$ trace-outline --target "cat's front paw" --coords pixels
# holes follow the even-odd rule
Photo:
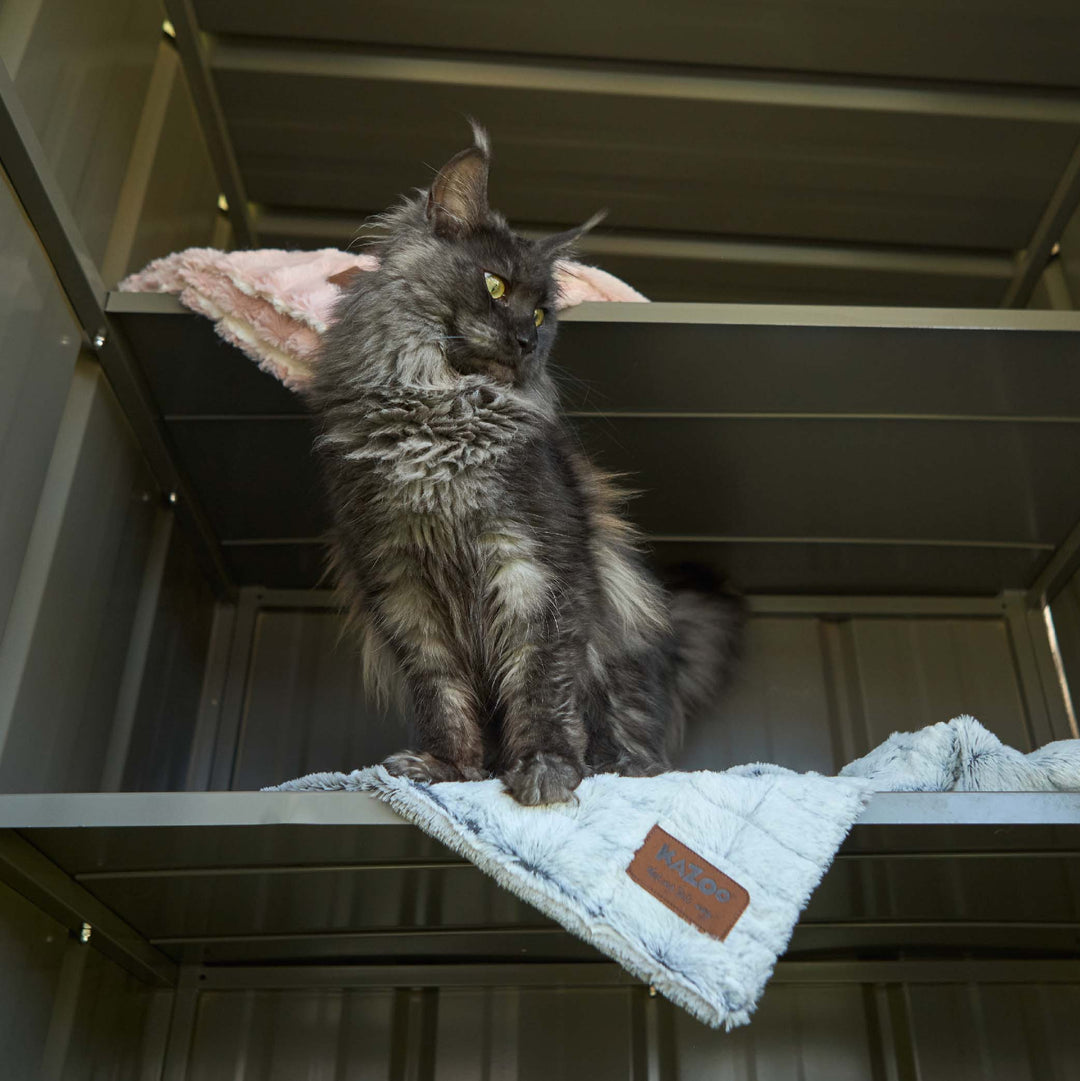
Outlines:
[[[406,750],[391,755],[382,761],[382,765],[390,774],[421,783],[437,783],[447,781],[478,780],[484,779],[484,773],[479,769],[466,765],[459,766],[436,757],[426,752]]]
[[[519,803],[530,806],[568,801],[583,777],[583,770],[578,764],[563,756],[555,753],[538,752],[520,759],[501,778],[509,794]]]

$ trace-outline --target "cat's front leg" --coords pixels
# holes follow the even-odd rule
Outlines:
[[[383,765],[390,773],[424,783],[483,779],[484,756],[480,708],[470,676],[470,664],[451,628],[444,606],[440,605],[414,566],[405,568],[411,573],[402,573],[400,565],[376,598],[379,624],[397,658],[414,708],[418,748],[398,752],[384,760]]]
[[[504,766],[501,778],[511,796],[521,804],[531,805],[565,802],[573,797],[573,792],[586,774],[585,753],[587,741],[578,686],[581,677],[580,652],[567,643],[554,642],[525,648],[516,678],[503,680],[501,697],[504,710],[501,756]]]
[[[446,781],[479,780],[487,776],[483,768],[483,751],[475,697],[468,687],[444,673],[418,673],[414,671],[408,679],[416,711],[416,726],[420,749],[400,751],[387,757],[382,764],[392,774],[423,783],[435,783]]]

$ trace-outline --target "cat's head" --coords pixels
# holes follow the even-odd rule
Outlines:
[[[576,240],[600,219],[600,215],[576,229],[534,241],[513,233],[503,217],[489,207],[487,192],[491,150],[485,133],[474,125],[475,144],[457,154],[438,171],[430,189],[384,218],[389,230],[380,246],[383,283],[395,289],[410,323],[420,322],[439,343],[448,369],[460,376],[478,375],[525,389],[543,375],[545,361],[555,337],[557,288],[553,273],[556,261],[567,254]]]

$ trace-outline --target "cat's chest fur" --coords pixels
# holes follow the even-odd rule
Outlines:
[[[488,547],[483,538],[492,531],[501,532],[500,522],[514,509],[508,505],[508,478],[517,470],[530,442],[542,432],[544,416],[514,397],[484,385],[461,392],[418,395],[402,391],[373,393],[353,402],[327,425],[321,443],[324,454],[332,460],[337,486],[348,490],[363,507],[369,526],[411,536],[416,547],[441,546],[452,540]]]
[[[544,417],[510,396],[483,386],[462,394],[418,397],[379,395],[328,425],[321,448],[334,462],[339,508],[361,526],[355,551],[368,587],[376,590],[391,625],[404,637],[420,632],[411,626],[437,597],[438,618],[460,643],[473,639],[481,625],[494,633],[484,636],[480,654],[507,657],[520,647],[519,633],[550,607],[552,586],[525,477],[534,439],[544,439]]]

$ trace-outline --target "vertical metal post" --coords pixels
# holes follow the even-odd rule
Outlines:
[[[1025,308],[1049,259],[1053,245],[1059,241],[1069,220],[1080,205],[1080,142],[1078,142],[1046,206],[1027,247],[1020,254],[1013,279],[1003,298],[1001,308]]]
[[[198,983],[199,965],[182,965],[173,1000],[169,1029],[160,1081],[187,1081],[189,1062],[195,1026],[199,992]]]
[[[818,622],[822,653],[822,662],[835,769],[869,751],[867,729],[858,677],[858,667],[855,655],[851,619],[819,618]]]
[[[104,765],[101,787],[102,791],[119,791],[122,783],[140,695],[173,530],[174,514],[167,506],[158,508],[153,525],[150,545],[130,634],[128,649],[121,678],[114,721]]]
[[[1059,688],[1066,714],[1070,738],[1080,739],[1080,726],[1077,719],[1076,707],[1069,682],[1064,660],[1058,639],[1053,614],[1049,604],[1042,609],[1042,614],[1052,667],[1052,678]]]
[[[396,989],[394,997],[391,1034],[390,1063],[388,1073],[389,1081],[434,1081],[437,1044],[438,988]]]
[[[138,1081],[160,1081],[163,1073],[175,992],[160,990],[151,993],[142,1037],[139,1069],[137,1075]]]
[[[874,1027],[879,1040],[879,1063],[884,1069],[884,1081],[919,1081],[920,1077],[910,1015],[910,1006],[907,988],[902,984],[879,984],[874,986],[869,1004],[872,1009]]]
[[[52,1012],[46,1037],[40,1077],[42,1081],[62,1081],[69,1050],[89,948],[89,929],[85,924],[83,932],[70,937],[66,947],[54,995]]]
[[[1030,608],[1022,591],[1006,591],[1002,596],[1010,639],[1020,678],[1022,692],[1028,712],[1029,733],[1033,748],[1057,739],[1069,738],[1072,734],[1070,723],[1070,705],[1065,698],[1065,691],[1059,679],[1042,609]]]
[[[222,704],[228,673],[228,667],[236,621],[236,604],[219,602],[215,606],[190,760],[185,785],[186,791],[207,791],[209,787]]]
[[[228,790],[232,785],[239,746],[256,622],[261,596],[258,587],[250,587],[240,590],[229,658],[227,675],[221,705],[209,784],[210,790]]]
[[[237,604],[218,604],[215,612],[191,760],[186,785],[189,791],[228,789],[232,781],[243,712],[256,618],[261,601],[261,590],[252,586],[241,590]]]
[[[1054,257],[1045,267],[1042,278],[1048,300],[1053,310],[1064,311],[1074,310],[1076,306],[1060,258]]]
[[[670,1029],[671,1021],[669,1008],[653,988],[637,987],[631,989],[631,1081],[675,1081],[677,1070],[674,1054],[674,1043]]]

